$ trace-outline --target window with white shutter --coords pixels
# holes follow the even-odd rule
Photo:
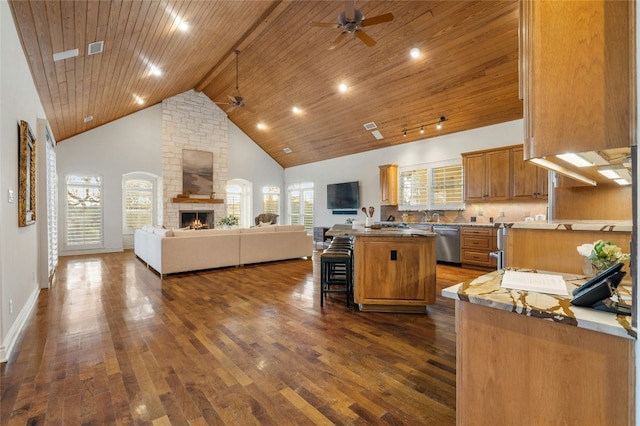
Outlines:
[[[156,201],[155,198],[156,188],[155,179],[143,173],[133,173],[123,176],[123,205],[124,209],[123,234],[133,234],[134,231],[141,228],[145,225],[153,225],[154,223]]]
[[[463,178],[463,169],[462,164],[454,164],[452,165],[445,165],[438,167],[432,167],[431,172],[430,199],[430,210],[453,210],[464,209]]]
[[[289,224],[303,224],[307,232],[312,232],[313,228],[314,193],[314,185],[312,182],[291,184],[287,187],[288,208]]]
[[[399,210],[456,210],[464,208],[463,191],[463,168],[460,160],[452,160],[448,161],[438,162],[403,167],[399,168]]]
[[[101,176],[83,175],[69,175],[65,177],[66,195],[66,246],[70,248],[99,248],[103,246],[103,220],[102,197],[102,180]]]
[[[280,187],[274,186],[264,186],[263,189],[263,213],[267,213],[280,214]]]

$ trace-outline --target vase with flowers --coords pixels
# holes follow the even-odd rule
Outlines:
[[[239,222],[239,217],[232,215],[228,215],[223,217],[218,221],[218,224],[222,226],[224,228],[230,228],[238,226]]]
[[[623,253],[621,248],[611,241],[599,240],[591,244],[584,244],[577,247],[578,252],[583,258],[583,273],[590,277],[598,274],[602,272],[615,264],[629,260],[629,253]]]

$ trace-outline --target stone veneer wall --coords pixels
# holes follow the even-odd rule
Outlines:
[[[177,228],[179,224],[179,210],[214,211],[215,221],[227,214],[225,204],[181,203],[172,203],[172,199],[182,192],[182,150],[186,149],[212,152],[214,161],[213,172],[213,182],[216,199],[224,198],[226,185],[228,177],[228,126],[227,117],[223,111],[219,108],[204,94],[191,90],[167,99],[162,102],[162,123],[163,201],[163,225],[168,228]]]

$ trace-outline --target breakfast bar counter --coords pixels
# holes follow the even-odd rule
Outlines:
[[[435,238],[438,234],[424,230],[405,228],[387,228],[375,229],[336,225],[327,232],[326,236],[354,236],[354,300],[361,311],[426,313],[426,305],[435,304],[436,282],[436,257]]]
[[[498,270],[469,281],[445,288],[442,295],[455,300],[457,347],[456,357],[457,425],[493,424],[634,424],[635,371],[634,362],[634,347],[637,331],[631,324],[631,317],[570,305],[571,297],[505,288],[501,286],[505,270]],[[569,294],[586,281],[584,275],[558,274],[563,276]],[[618,287],[623,298],[630,300],[630,287]],[[538,273],[543,271],[519,268],[507,268],[514,271]]]

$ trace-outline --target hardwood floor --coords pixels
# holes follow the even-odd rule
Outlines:
[[[455,425],[455,342],[453,301],[439,297],[441,288],[479,276],[484,272],[439,265],[437,269],[438,295],[436,304],[428,308],[428,314],[363,313],[345,306],[343,295],[330,295],[321,309],[319,301],[318,255],[314,258],[174,275],[161,279],[130,252],[114,254],[61,258],[52,289],[41,291],[36,308],[11,359],[0,367],[1,399],[0,421],[3,425],[42,424],[127,424],[180,425],[185,424],[266,425],[338,424]]]

